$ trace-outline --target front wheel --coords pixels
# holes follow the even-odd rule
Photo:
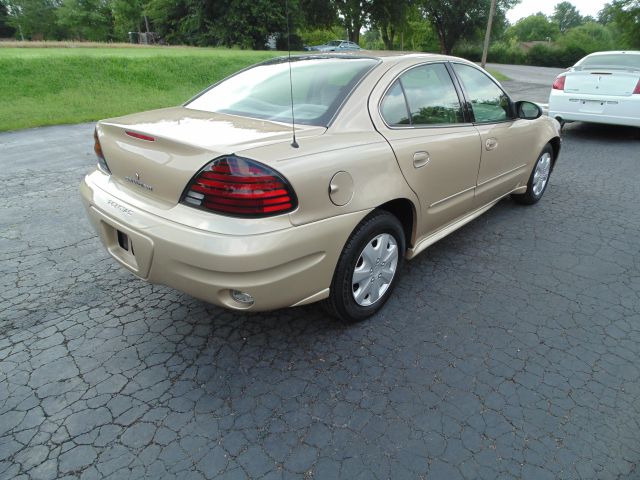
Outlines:
[[[537,203],[542,197],[547,187],[553,164],[554,155],[551,145],[547,144],[543,149],[538,158],[535,164],[529,179],[526,192],[522,194],[513,194],[512,197],[516,202],[527,205],[531,205]]]
[[[336,268],[330,290],[330,297],[322,304],[330,314],[347,323],[359,321],[371,316],[383,306],[390,296],[397,282],[399,271],[403,263],[405,247],[405,238],[402,224],[394,215],[385,211],[374,211],[357,226],[344,248]]]

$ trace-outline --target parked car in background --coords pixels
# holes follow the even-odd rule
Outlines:
[[[349,41],[345,40],[334,40],[321,45],[306,47],[305,46],[305,50],[310,51],[326,52],[343,51],[354,51],[361,50],[360,46],[354,42]]]
[[[171,286],[228,309],[259,311],[323,301],[328,311],[345,322],[365,319],[382,307],[398,282],[404,259],[411,259],[442,238],[476,218],[507,195],[523,205],[537,203],[545,191],[560,149],[559,124],[531,102],[514,102],[495,79],[473,63],[454,57],[425,54],[381,56],[322,54],[272,59],[240,72],[212,86],[182,106],[98,121],[94,136],[98,167],[83,180],[80,191],[90,220],[111,256],[141,279]]]
[[[640,51],[609,51],[593,53],[583,58],[567,71],[559,75],[553,83],[549,101],[549,115],[562,123],[576,121],[632,126],[640,127]]]

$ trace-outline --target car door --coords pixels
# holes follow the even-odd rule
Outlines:
[[[476,200],[477,205],[484,205],[510,192],[527,182],[529,173],[528,168],[531,154],[538,155],[534,152],[536,139],[535,127],[532,122],[515,118],[510,98],[494,80],[479,68],[467,64],[453,63],[453,69],[462,86],[468,109],[472,113],[474,124],[480,135],[482,147],[481,161],[477,179]]]
[[[466,121],[460,98],[446,64],[441,62],[416,65],[406,70],[392,81],[379,103],[379,121],[374,120],[378,129],[391,145],[406,181],[419,197],[421,214],[417,220],[417,237],[419,238],[434,232],[466,213],[472,208],[481,152],[479,134],[472,124]]]

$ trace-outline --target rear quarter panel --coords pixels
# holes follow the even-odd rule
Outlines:
[[[306,139],[298,139],[299,148],[293,148],[289,142],[271,145],[241,152],[243,156],[268,163],[285,176],[291,183],[298,197],[299,207],[289,215],[294,226],[348,213],[371,210],[389,201],[402,198],[409,199],[418,210],[419,204],[414,192],[410,189],[401,173],[393,152],[386,140],[375,129],[368,110],[368,99],[373,89],[391,66],[382,61],[363,79],[346,100],[324,134]],[[329,195],[329,188],[332,177],[339,172],[346,172],[353,178],[353,196],[345,206],[334,205]]]
[[[243,151],[242,155],[256,160],[271,159],[270,165],[283,174],[292,185],[298,198],[298,208],[289,215],[293,225],[300,225],[348,213],[371,210],[391,200],[405,198],[417,205],[417,200],[401,174],[393,153],[386,140],[372,129],[367,131],[336,133],[329,131],[323,135],[301,141],[299,149],[295,149],[288,144],[271,145],[253,150]],[[353,180],[353,194],[349,202],[342,206],[336,205],[332,202],[329,193],[331,180],[337,172],[347,172]],[[280,158],[275,163],[273,158]]]

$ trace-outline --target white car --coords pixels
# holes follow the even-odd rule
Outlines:
[[[566,122],[577,121],[640,127],[640,51],[608,51],[593,53],[583,58],[567,71],[559,75],[554,81],[549,100],[549,116],[556,119],[562,124]]]

